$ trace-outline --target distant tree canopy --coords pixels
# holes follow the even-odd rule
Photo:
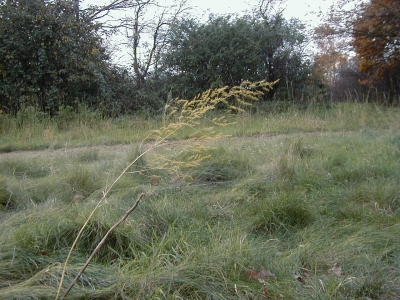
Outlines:
[[[256,81],[264,79],[271,81],[280,80],[277,91],[281,90],[287,93],[290,85],[290,91],[300,92],[309,73],[303,52],[306,40],[301,23],[295,20],[287,21],[279,14],[267,19],[246,16],[239,18],[224,16],[211,17],[207,23],[200,23],[192,19],[185,19],[173,24],[170,32],[168,48],[164,52],[162,63],[166,71],[171,78],[172,86],[181,96],[190,98],[196,94],[209,88],[238,85],[244,80]]]
[[[353,33],[353,43],[359,62],[359,70],[367,74],[369,77],[361,82],[370,86],[379,86],[388,92],[391,103],[399,96],[400,74],[400,4],[399,0],[371,0],[369,3],[361,5],[359,14],[354,22]]]
[[[74,105],[74,102],[85,100],[89,105],[96,103],[107,94],[107,83],[104,75],[109,59],[106,50],[102,45],[100,36],[96,32],[99,27],[89,22],[85,22],[84,14],[78,15],[73,1],[14,0],[14,1],[0,1],[0,102],[2,109],[17,110],[23,105],[32,105],[44,111],[56,112],[61,105]]]
[[[349,100],[355,96],[358,100],[367,99],[388,104],[394,104],[399,94],[400,78],[400,0],[371,0],[367,1],[355,0],[343,0],[337,2],[336,6],[332,6],[325,19],[323,24],[315,28],[314,37],[320,51],[314,58],[323,78],[329,87],[336,100]]]

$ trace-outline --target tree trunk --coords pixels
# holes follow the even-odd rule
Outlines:
[[[74,5],[74,9],[75,13],[76,21],[79,22],[79,12],[80,0],[75,0]]]

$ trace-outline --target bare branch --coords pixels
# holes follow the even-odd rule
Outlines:
[[[87,17],[89,21],[94,22],[92,21],[98,20],[107,16],[112,12],[114,11],[126,9],[133,8],[139,4],[141,2],[138,0],[134,1],[130,0],[113,0],[110,4],[102,6],[91,6],[87,9],[84,11],[87,13]],[[151,0],[147,0],[147,2],[149,1]]]
[[[101,247],[105,242],[109,236],[114,230],[117,227],[123,222],[124,222],[129,215],[136,209],[144,193],[141,193],[134,204],[124,215],[120,220],[111,227],[102,239],[98,244],[78,274],[74,279],[68,288],[65,292],[62,298],[63,299],[65,299],[67,295],[68,295],[70,291],[79,279],[90,263]]]
[[[149,0],[148,2],[143,2],[135,7],[135,12],[132,28],[133,33],[132,38],[132,56],[133,62],[132,66],[139,84],[140,85],[144,83],[148,74],[152,68],[157,66],[162,46],[166,44],[165,37],[169,29],[169,25],[173,22],[188,9],[186,0],[182,0],[175,5],[169,6],[161,6],[154,0]],[[150,6],[154,6],[160,9],[160,10],[154,21],[146,21],[144,18],[144,10]],[[146,34],[149,44],[147,47],[140,43]],[[147,52],[145,58],[142,57],[142,62],[139,52],[139,48]],[[127,31],[129,28],[127,25]]]

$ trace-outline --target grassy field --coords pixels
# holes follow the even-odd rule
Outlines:
[[[152,149],[157,139],[147,133],[162,127],[162,119],[128,118],[105,120],[88,110],[72,118],[68,112],[53,120],[30,109],[13,118],[0,114],[0,299],[55,299],[68,253],[83,224],[88,221],[66,267],[62,293],[67,288],[106,233],[143,194],[139,206],[109,236],[66,298],[73,299],[383,299],[395,300],[400,298],[399,261],[399,114],[397,109],[357,103],[341,103],[328,108],[321,107],[273,109],[269,112],[246,113],[228,116],[229,125],[213,128],[214,138],[204,139],[208,134],[213,116],[209,116],[194,128],[183,128],[167,141]],[[131,162],[146,150],[151,150],[128,169],[118,181],[114,181]],[[90,221],[88,215],[100,204]],[[103,193],[113,185],[105,198]]]

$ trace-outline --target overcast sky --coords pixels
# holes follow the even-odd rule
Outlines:
[[[240,13],[256,5],[260,1],[256,0],[246,0],[242,1],[232,0],[188,0],[188,5],[195,8],[195,12],[199,14],[199,16],[206,11],[217,14],[234,13]],[[285,9],[284,13],[287,18],[296,17],[305,21],[317,21],[316,15],[311,13],[318,13],[319,11],[326,12],[335,0],[284,0],[282,5]],[[97,4],[95,5],[107,4],[111,2],[111,0],[81,0],[82,5],[89,4]],[[165,0],[160,2],[166,3],[169,0]]]
[[[313,21],[317,23],[318,19],[316,15],[319,11],[326,12],[335,0],[287,0],[283,2],[282,7],[285,8],[284,14],[286,18],[296,17],[304,21]],[[199,12],[208,10],[212,13],[239,13],[253,6],[257,5],[258,0],[237,1],[233,0],[189,0],[189,4],[195,7],[198,7]]]

